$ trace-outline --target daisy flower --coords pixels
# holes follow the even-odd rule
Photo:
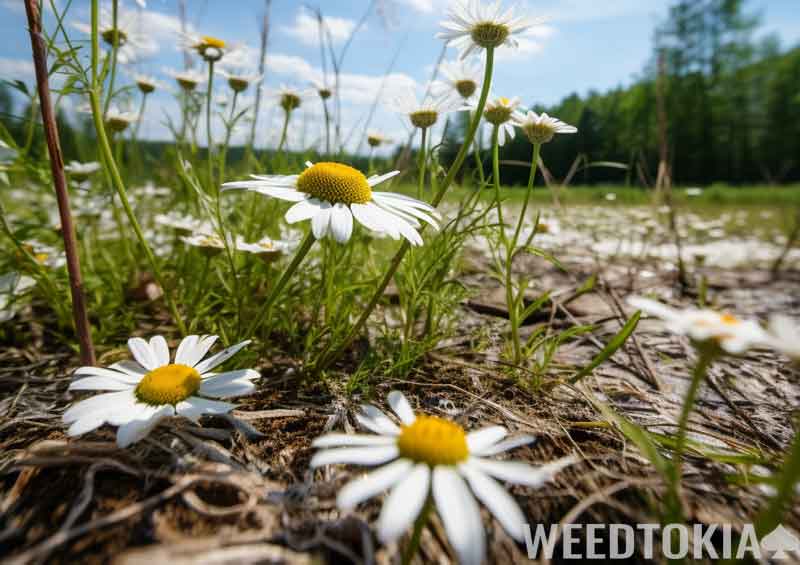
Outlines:
[[[189,92],[194,90],[206,80],[206,75],[199,71],[190,69],[184,70],[165,69],[165,73],[169,75],[176,80],[176,81],[182,90]]]
[[[455,61],[445,61],[441,63],[439,70],[444,79],[434,81],[431,85],[431,92],[438,96],[456,94],[465,100],[470,100],[477,91],[482,79],[482,71],[476,65],[471,62],[459,60]]]
[[[505,143],[506,137],[513,139],[515,136],[515,129],[512,121],[515,116],[521,100],[517,97],[511,99],[504,97],[498,97],[487,101],[484,109],[483,116],[486,121],[493,126],[498,128],[498,145],[502,147]],[[477,108],[477,102],[473,102],[466,107],[473,111]]]
[[[124,131],[132,124],[138,120],[138,115],[135,113],[126,111],[122,111],[117,108],[111,107],[105,116],[105,121],[106,127],[114,133],[120,133]]]
[[[311,92],[307,89],[298,89],[285,85],[281,85],[277,90],[273,90],[268,93],[269,97],[273,100],[288,114],[297,109],[301,106],[303,101]]]
[[[194,51],[207,62],[217,62],[225,55],[235,49],[224,40],[211,36],[192,33],[181,33],[180,45],[187,51]]]
[[[111,391],[74,403],[63,415],[63,422],[69,425],[68,435],[78,436],[96,429],[107,423],[117,427],[117,441],[118,447],[126,447],[142,439],[163,419],[177,414],[197,422],[202,415],[219,415],[227,413],[234,408],[235,404],[207,398],[227,398],[251,394],[256,388],[251,381],[261,376],[253,369],[237,370],[219,373],[210,372],[250,343],[249,339],[206,358],[218,336],[189,335],[180,342],[172,363],[169,349],[164,336],[153,336],[149,341],[136,337],[129,339],[128,346],[135,360],[116,363],[107,368],[81,367],[74,372],[77,379],[69,387],[70,391],[84,390]]]
[[[283,254],[287,254],[297,246],[298,241],[275,240],[265,237],[258,241],[253,243],[248,243],[241,239],[237,239],[236,245],[237,250],[256,255],[266,262],[272,262]]]
[[[158,43],[148,34],[141,30],[136,12],[123,9],[118,10],[116,28],[114,27],[112,11],[102,7],[99,16],[99,36],[107,46],[112,47],[117,40],[117,60],[123,64],[129,64],[158,52]],[[83,22],[75,22],[75,28],[90,35],[92,31],[91,25]]]
[[[330,98],[333,93],[333,89],[325,84],[325,82],[316,80],[311,80],[312,86],[322,100],[326,100]]]
[[[770,320],[768,327],[770,339],[769,343],[773,348],[789,357],[795,361],[800,363],[800,326],[787,316],[781,315],[774,315]]]
[[[769,336],[757,322],[749,320],[742,320],[728,313],[720,313],[710,310],[689,308],[681,310],[674,309],[656,301],[636,296],[628,297],[628,304],[637,309],[661,319],[665,322],[665,326],[670,332],[687,336],[695,342],[702,344],[710,343],[718,345],[723,351],[734,355],[743,353],[749,349],[770,342]]]
[[[145,94],[149,94],[153,92],[158,88],[163,88],[162,83],[153,76],[137,73],[133,75],[133,79],[136,84],[139,91]]]
[[[63,251],[55,247],[40,242],[35,240],[29,240],[21,244],[25,249],[34,259],[40,265],[55,269],[61,268],[66,265],[66,257]]]
[[[180,239],[185,243],[190,246],[199,248],[203,253],[209,256],[214,256],[220,253],[225,247],[224,242],[218,235],[204,234],[197,234],[189,236],[181,236]]]
[[[242,69],[229,69],[221,68],[216,70],[218,74],[227,80],[228,84],[233,91],[237,93],[240,93],[246,90],[250,85],[259,82],[264,75],[252,72],[246,72]]]
[[[439,118],[445,114],[460,108],[461,102],[451,96],[443,96],[435,97],[427,96],[421,103],[412,89],[408,88],[402,90],[395,96],[388,101],[387,106],[390,110],[406,116],[413,127],[423,129],[429,128],[436,124]]]
[[[367,143],[371,148],[375,148],[385,144],[391,143],[391,139],[378,132],[374,130],[367,131]]]
[[[420,226],[419,219],[438,228],[435,218],[441,218],[435,209],[425,203],[401,194],[385,192],[373,192],[373,187],[397,175],[400,171],[393,171],[384,175],[367,177],[356,169],[344,164],[332,162],[322,162],[314,164],[307,162],[305,171],[298,175],[275,175],[269,176],[251,175],[254,180],[224,183],[223,190],[243,189],[296,203],[286,213],[285,220],[291,224],[300,221],[311,220],[312,232],[318,240],[330,233],[337,242],[344,243],[350,239],[353,226],[353,218],[370,230],[384,232],[394,239],[404,237],[413,245],[422,245],[422,240],[416,228]]]
[[[522,16],[515,16],[513,7],[503,12],[500,0],[485,4],[479,0],[455,0],[450,6],[447,12],[447,19],[439,24],[444,30],[436,35],[445,41],[446,45],[455,47],[459,50],[461,59],[480,49],[496,48],[501,46],[518,47],[518,42],[514,36],[526,31],[537,23]]]
[[[64,171],[77,181],[85,180],[88,176],[101,169],[100,163],[95,161],[84,163],[72,160],[68,164],[64,166]]]
[[[172,228],[178,233],[187,234],[197,233],[202,234],[209,234],[213,233],[213,226],[207,222],[201,220],[188,215],[183,215],[176,212],[172,212],[168,214],[157,214],[154,218],[156,224]]]
[[[577,128],[548,115],[547,113],[538,114],[532,111],[528,111],[527,114],[516,114],[514,117],[514,125],[522,129],[532,144],[539,144],[551,141],[555,134],[572,134],[578,132]]]
[[[321,449],[311,460],[311,468],[332,464],[383,465],[376,470],[348,484],[338,493],[337,504],[343,512],[351,511],[360,503],[390,488],[378,521],[378,536],[384,544],[399,538],[414,522],[430,498],[441,519],[448,537],[461,563],[479,565],[484,559],[486,537],[477,500],[484,504],[508,533],[519,542],[524,541],[524,525],[527,521],[514,499],[496,479],[536,488],[551,480],[562,469],[576,461],[573,457],[564,458],[537,468],[522,462],[493,460],[492,456],[532,442],[534,437],[524,436],[503,441],[507,434],[506,428],[494,426],[467,433],[459,424],[434,416],[416,415],[404,395],[397,390],[388,395],[388,404],[400,421],[400,426],[375,406],[365,405],[356,417],[359,423],[377,435],[332,433],[318,438],[311,445]]]

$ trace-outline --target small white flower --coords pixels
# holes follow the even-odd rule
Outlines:
[[[298,245],[298,241],[275,240],[265,237],[254,243],[249,243],[240,238],[237,239],[236,246],[237,250],[256,255],[268,262],[272,261],[282,255],[290,253]]]
[[[438,119],[445,114],[461,108],[461,101],[452,96],[427,96],[421,103],[411,87],[399,91],[396,95],[389,99],[386,105],[388,109],[407,117],[413,127],[424,129],[430,128],[437,123]]]
[[[283,84],[277,89],[270,89],[266,91],[267,98],[282,108],[286,113],[290,113],[299,108],[305,100],[309,98],[312,93],[311,89],[299,89]]]
[[[194,51],[207,62],[216,62],[221,60],[223,56],[228,57],[233,53],[241,49],[241,47],[232,45],[221,39],[206,35],[202,35],[192,32],[180,32],[180,46],[187,51]]]
[[[176,212],[167,214],[157,214],[154,219],[156,224],[172,228],[178,232],[188,234],[194,233],[208,235],[213,233],[213,225],[188,215],[183,215]]]
[[[188,245],[199,248],[206,254],[210,256],[216,255],[224,249],[225,247],[224,241],[216,235],[204,234],[196,234],[189,236],[181,236],[180,239]]]
[[[77,180],[81,180],[84,179],[101,168],[100,163],[95,161],[84,163],[72,160],[64,167],[64,171]]]
[[[714,343],[726,352],[734,355],[743,353],[749,349],[769,343],[769,336],[759,324],[751,320],[741,320],[730,314],[716,312],[711,310],[690,308],[679,310],[667,306],[657,301],[636,296],[628,297],[628,302],[632,307],[662,319],[668,330],[679,335],[686,335],[694,341],[700,343]]]
[[[113,133],[120,133],[124,131],[132,124],[136,123],[138,119],[138,115],[133,112],[119,110],[119,108],[111,107],[105,116],[105,124]]]
[[[108,47],[112,47],[116,39],[118,48],[117,53],[117,60],[123,64],[130,64],[157,53],[159,48],[158,44],[152,36],[142,29],[138,12],[122,9],[118,11],[116,29],[113,24],[113,13],[108,9],[102,6],[99,16],[99,36]],[[91,25],[83,22],[75,22],[75,28],[87,34],[91,34]]]
[[[199,85],[204,83],[206,79],[206,74],[202,72],[193,69],[179,70],[165,68],[164,72],[176,80],[181,89],[188,91],[194,91]]]
[[[376,148],[382,145],[391,143],[391,139],[385,136],[381,133],[375,130],[369,130],[367,133],[367,141],[368,145],[372,148]]]
[[[435,96],[456,95],[460,97],[464,100],[468,100],[472,99],[481,83],[482,77],[482,72],[480,68],[472,62],[460,60],[454,61],[446,61],[442,62],[439,68],[439,72],[443,75],[443,79],[437,80],[431,83],[431,91]]]
[[[519,98],[498,97],[488,100],[484,109],[483,116],[486,121],[494,127],[498,127],[498,145],[502,147],[505,143],[506,137],[512,140],[515,136],[514,119],[519,117],[517,111],[521,102]],[[477,109],[477,102],[472,102],[464,108],[473,111]]]
[[[775,315],[770,318],[768,329],[770,338],[768,344],[778,351],[789,357],[795,361],[800,362],[800,325],[796,323],[789,317],[782,315]]]
[[[138,73],[134,73],[132,77],[141,93],[149,94],[160,88],[165,88],[161,81],[152,76]]]
[[[30,254],[38,264],[51,268],[56,269],[60,268],[66,265],[66,256],[64,251],[53,246],[42,243],[36,240],[29,240],[22,243],[22,245]]]
[[[518,43],[514,36],[526,31],[537,23],[522,16],[515,16],[513,7],[503,12],[500,0],[485,4],[480,0],[453,0],[447,12],[447,19],[439,24],[445,30],[437,34],[438,38],[444,39],[446,44],[457,48],[462,59],[481,49],[494,48],[502,46],[517,47]]]
[[[247,72],[242,69],[236,68],[222,68],[215,70],[218,74],[226,79],[231,89],[235,92],[240,93],[246,90],[251,85],[260,81],[263,75],[255,72]]]
[[[514,125],[522,129],[531,143],[545,143],[551,141],[555,134],[572,134],[578,131],[576,128],[544,113],[540,115],[532,111],[528,111],[527,114],[515,114],[514,119]]]
[[[405,396],[397,390],[388,394],[388,403],[400,422],[400,426],[375,406],[365,404],[357,417],[358,423],[377,435],[365,435],[334,433],[318,437],[311,445],[322,450],[314,455],[309,465],[316,467],[332,464],[381,465],[378,469],[348,484],[338,493],[337,504],[343,512],[351,511],[360,503],[390,488],[378,521],[378,536],[384,544],[399,538],[413,524],[430,496],[441,519],[448,537],[462,564],[472,565],[482,564],[485,552],[485,533],[477,500],[482,502],[511,536],[519,542],[524,541],[524,525],[527,521],[513,497],[502,487],[498,480],[537,488],[550,480],[563,468],[575,462],[572,456],[537,467],[522,462],[494,460],[493,456],[532,442],[535,438],[528,436],[506,439],[507,430],[499,426],[492,426],[468,433],[456,423],[436,417],[415,414]]]
[[[305,171],[298,175],[273,175],[269,176],[251,175],[254,180],[224,183],[223,190],[243,189],[296,203],[287,212],[285,218],[289,224],[311,219],[313,235],[320,240],[330,234],[337,242],[344,243],[351,238],[354,218],[369,230],[386,233],[395,240],[403,236],[413,245],[422,245],[422,239],[417,230],[420,220],[437,227],[435,218],[440,217],[434,208],[425,203],[401,194],[386,192],[373,192],[373,187],[397,175],[400,171],[393,171],[384,175],[367,177],[356,169],[340,163],[326,162],[314,164],[307,162]]]
[[[122,361],[107,368],[81,367],[75,371],[75,376],[81,377],[70,385],[70,391],[85,390],[110,391],[75,403],[63,415],[63,422],[70,425],[68,434],[72,436],[82,435],[106,424],[117,426],[117,444],[123,448],[142,439],[163,419],[177,414],[196,422],[203,415],[223,415],[235,408],[235,404],[207,398],[227,398],[251,394],[256,389],[252,381],[260,377],[259,373],[252,369],[237,370],[220,373],[211,372],[251,342],[244,341],[206,358],[207,353],[216,341],[218,336],[205,336],[189,335],[180,342],[172,363],[166,340],[161,336],[154,336],[149,341],[136,337],[129,339],[128,344],[135,361]]]
[[[311,82],[312,86],[317,93],[321,99],[326,100],[330,98],[333,94],[333,88],[329,86],[323,81],[313,80],[312,78]]]

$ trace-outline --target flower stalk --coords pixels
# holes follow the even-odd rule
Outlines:
[[[43,124],[50,161],[51,171],[58,204],[67,265],[72,302],[74,324],[79,343],[82,364],[88,366],[96,363],[81,274],[77,240],[71,212],[57,125],[51,103],[47,65],[47,54],[42,33],[39,3],[35,0],[25,0],[25,7],[27,16]]]

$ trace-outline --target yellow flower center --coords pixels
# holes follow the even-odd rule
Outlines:
[[[455,87],[462,98],[468,98],[473,95],[477,88],[477,84],[474,80],[464,79],[456,82]]]
[[[151,405],[164,405],[169,404],[174,405],[197,393],[201,384],[201,376],[194,368],[180,364],[170,364],[158,368],[147,373],[136,387],[135,394],[139,401]]]
[[[739,319],[732,315],[727,313],[721,315],[721,320],[723,324],[733,326],[738,325],[741,323]]]
[[[352,167],[343,164],[331,162],[320,162],[306,169],[299,177],[297,181],[297,189],[323,201],[348,204],[357,203],[365,203],[371,200],[371,189],[364,174]]]
[[[415,127],[422,129],[426,129],[434,125],[438,118],[438,112],[431,110],[422,110],[420,111],[414,112],[409,115],[410,120]]]
[[[523,127],[523,131],[532,143],[539,144],[551,141],[554,136],[555,132],[554,128],[550,124],[544,123],[538,124],[528,124]]]
[[[49,256],[47,253],[38,253],[34,255],[35,258],[38,263],[43,264],[48,260]]]
[[[403,426],[397,440],[400,455],[418,463],[425,463],[432,467],[438,465],[454,465],[467,460],[469,453],[465,433],[462,427],[450,421],[432,416],[418,416],[414,423],[407,426]]]
[[[300,106],[301,100],[299,96],[293,93],[287,93],[289,92],[281,94],[280,105],[287,113],[292,111]]]
[[[509,35],[509,28],[505,25],[487,21],[478,23],[471,28],[471,37],[474,43],[483,48],[497,47],[503,44]]]
[[[509,105],[510,101],[506,98],[500,98],[498,103],[487,107],[484,112],[484,116],[488,122],[495,125],[499,125],[505,123],[511,118],[512,110]]]
[[[102,31],[100,35],[105,42],[109,45],[113,46],[116,38],[117,45],[122,45],[127,41],[127,36],[125,32],[119,29],[109,28]]]
[[[224,40],[210,36],[201,36],[201,45],[205,47],[213,47],[219,49],[225,49],[226,43]]]
[[[248,87],[250,83],[246,80],[238,77],[228,77],[228,83],[231,89],[238,93],[245,91]]]
[[[153,92],[155,89],[155,84],[145,81],[137,81],[137,85],[140,91],[145,94]]]

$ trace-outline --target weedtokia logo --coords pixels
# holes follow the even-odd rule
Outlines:
[[[634,526],[627,524],[586,524],[552,525],[548,528],[539,523],[534,529],[528,524],[524,525],[526,549],[529,559],[561,557],[565,559],[627,559],[637,553],[647,559],[654,559],[658,550],[666,559],[741,559],[747,557],[779,561],[800,559],[800,538],[781,524],[759,540],[753,524],[746,524],[740,529],[735,529],[729,524],[696,524],[690,527],[682,524],[668,524],[663,527],[659,524],[649,523]],[[560,542],[560,555],[555,554]]]

